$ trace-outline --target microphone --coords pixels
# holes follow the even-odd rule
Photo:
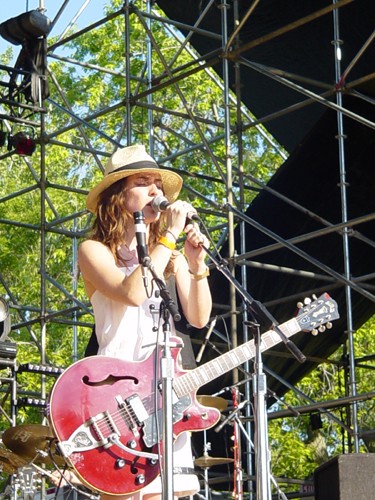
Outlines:
[[[163,212],[167,210],[167,209],[171,204],[165,196],[159,195],[152,200],[151,205],[152,209],[156,212]],[[187,214],[186,220],[187,218],[187,222],[193,220],[199,220],[199,216],[193,211],[192,211]]]
[[[162,212],[166,210],[169,206],[170,204],[167,198],[163,196],[159,195],[152,200],[151,205],[152,209],[156,212]]]
[[[138,259],[139,263],[143,266],[149,261],[148,249],[146,237],[146,226],[144,217],[144,213],[141,211],[137,211],[133,213],[135,228],[135,233],[137,244],[137,249]]]
[[[208,330],[205,336],[204,342],[202,344],[198,353],[196,357],[196,361],[198,364],[201,360],[203,353],[208,342],[212,332],[216,323],[217,318],[215,317],[211,322]]]

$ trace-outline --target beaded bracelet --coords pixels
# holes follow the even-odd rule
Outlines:
[[[171,235],[175,241],[176,242],[177,242],[177,238],[170,230],[166,230],[165,232]]]
[[[209,268],[207,266],[206,269],[204,273],[200,274],[196,274],[189,270],[190,275],[191,279],[196,280],[194,281],[199,281],[209,276],[210,274]]]
[[[173,242],[164,236],[161,236],[158,241],[158,243],[164,246],[172,251],[175,250],[176,246],[176,244],[177,243]]]

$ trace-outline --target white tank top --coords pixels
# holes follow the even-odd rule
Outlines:
[[[153,295],[140,306],[128,306],[108,298],[96,289],[91,298],[95,319],[96,331],[99,347],[98,354],[120,358],[129,361],[141,361],[148,357],[154,349],[157,341],[163,341],[162,322],[160,318],[160,309],[161,299],[155,295],[159,288],[154,284]],[[127,267],[119,267],[128,277],[139,265],[136,253],[125,248],[121,250],[121,255],[127,263]],[[150,291],[152,284],[151,274],[147,283]],[[170,319],[172,335],[175,331]]]

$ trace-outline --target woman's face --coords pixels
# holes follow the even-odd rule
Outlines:
[[[145,222],[148,223],[155,221],[160,217],[160,213],[154,211],[151,205],[152,200],[157,196],[163,195],[162,180],[160,174],[148,173],[143,173],[135,174],[126,178],[125,188],[126,194],[125,205],[128,212],[132,214],[136,211],[143,211],[145,218]]]

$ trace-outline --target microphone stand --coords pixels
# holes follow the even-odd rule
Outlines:
[[[162,300],[163,321],[164,319],[163,328],[164,338],[162,355],[160,360],[162,397],[162,465],[161,469],[162,473],[162,500],[173,500],[174,496],[173,457],[173,393],[174,361],[171,353],[170,334],[170,325],[169,320],[170,314],[175,321],[181,320],[181,316],[175,303],[172,299],[168,290],[163,280],[159,278],[156,272],[149,256],[147,255],[142,260],[142,266],[149,269],[159,289]],[[156,408],[156,420],[158,417],[158,408]]]
[[[227,278],[244,300],[248,309],[252,312],[253,316],[261,322],[263,321],[266,325],[268,329],[273,329],[280,337],[288,349],[298,361],[302,363],[306,360],[306,357],[292,341],[287,337],[285,335],[279,327],[276,320],[261,302],[257,301],[249,294],[232,274],[226,264],[223,260],[219,261],[206,246],[201,245],[210,259],[215,265],[218,271],[220,271]]]
[[[256,467],[256,496],[257,500],[271,500],[270,460],[270,456],[268,448],[268,424],[267,420],[265,396],[267,391],[266,386],[266,377],[263,371],[263,365],[261,355],[261,338],[259,324],[254,322],[243,323],[255,327],[254,340],[256,351],[254,367],[256,372],[253,381],[255,405],[255,423],[256,445],[255,451]],[[236,279],[231,273],[227,265],[223,260],[219,261],[203,244],[202,247],[216,267],[229,281],[243,298],[246,305],[252,315],[259,323],[263,322],[267,325],[268,329],[273,329],[280,337],[288,349],[299,362],[303,362],[307,359],[304,355],[292,341],[286,337],[279,327],[277,322],[263,304],[253,299],[253,298]]]
[[[254,412],[256,416],[256,424],[257,432],[255,436],[256,483],[256,496],[258,500],[271,500],[270,464],[270,452],[268,446],[268,426],[266,408],[266,403],[267,383],[266,376],[263,370],[263,364],[261,354],[261,337],[259,324],[253,323],[252,327],[255,346],[255,359],[254,363],[255,375],[253,379],[254,405]]]

